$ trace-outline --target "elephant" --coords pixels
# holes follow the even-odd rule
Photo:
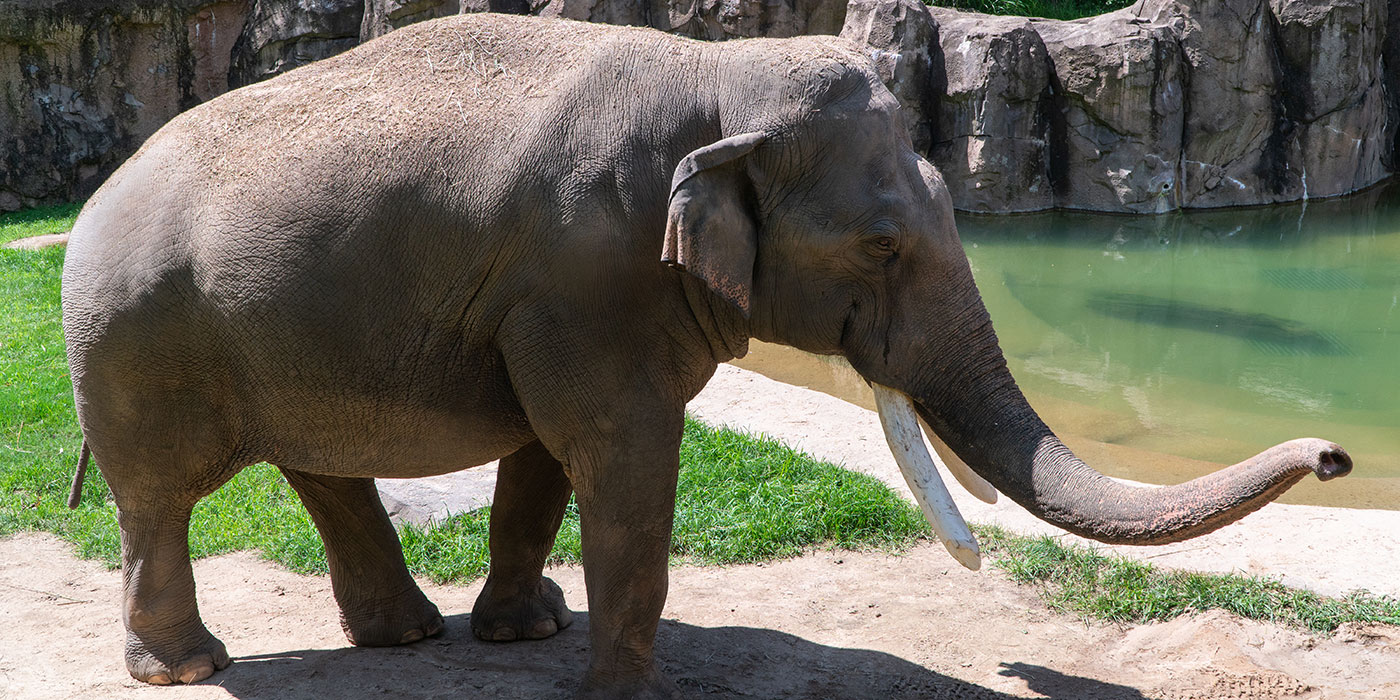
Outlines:
[[[938,170],[914,151],[894,99],[866,50],[836,36],[703,43],[646,29],[483,14],[449,17],[402,28],[352,50],[200,104],[161,127],[86,203],[72,231],[62,277],[63,325],[80,429],[116,503],[121,537],[126,664],[133,677],[154,684],[198,682],[228,665],[229,655],[200,619],[187,546],[192,507],[248,464],[273,463],[301,498],[322,537],[344,632],[354,645],[401,645],[441,632],[444,619],[412,579],[372,480],[442,474],[500,459],[489,529],[490,571],[469,618],[477,638],[503,641],[547,638],[573,619],[559,587],[541,573],[571,494],[580,512],[591,653],[578,692],[581,697],[674,697],[678,692],[653,663],[653,644],[664,599],[684,408],[722,362],[745,355],[750,338],[844,359],[902,413],[892,434],[911,440],[920,419],[974,487],[1001,492],[1052,524],[1108,543],[1155,544],[1201,535],[1255,511],[1311,472],[1326,480],[1351,470],[1347,452],[1323,439],[1297,439],[1184,485],[1140,488],[1113,481],[1076,459],[1033,412],[1011,377],[957,234],[948,189]],[[919,483],[926,511],[955,540],[960,519],[943,508],[938,484]],[[975,566],[975,541],[948,545]]]

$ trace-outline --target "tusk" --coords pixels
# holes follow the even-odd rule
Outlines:
[[[950,554],[966,568],[977,571],[980,567],[980,551],[977,541],[968,528],[940,477],[932,458],[927,451],[912,402],[907,395],[890,388],[872,382],[877,407],[886,438],[897,463],[931,526]]]
[[[973,496],[988,504],[996,504],[999,494],[990,483],[976,473],[944,443],[920,416],[919,422],[937,457],[961,485]]]

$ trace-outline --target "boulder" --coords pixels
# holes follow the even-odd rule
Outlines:
[[[925,154],[931,149],[940,96],[946,91],[946,77],[938,41],[939,27],[926,6],[917,0],[851,0],[847,8],[841,36],[871,47],[871,53],[884,83],[899,100],[904,110],[903,120],[916,150]]]
[[[1388,0],[1386,7],[1385,38],[1382,45],[1383,91],[1387,115],[1385,128],[1382,137],[1382,152],[1384,164],[1391,173],[1400,170],[1400,139],[1397,139],[1397,132],[1400,128],[1400,0]]]
[[[366,4],[374,0],[251,0],[251,10],[233,49],[232,68],[228,76],[228,87],[239,87],[256,82],[352,48],[360,43],[361,26]]]
[[[205,0],[11,0],[0,4],[0,147],[0,208],[11,209],[85,197],[154,131],[185,108],[226,90],[230,51],[249,8],[244,0],[215,1]]]
[[[752,37],[787,37],[808,34],[837,34],[841,29],[846,9],[846,0],[530,0],[530,12],[537,15],[622,25],[647,26],[699,39],[716,40]]]
[[[1176,38],[1169,28],[1140,21],[1130,9],[1079,21],[1037,21],[1032,24],[1043,40],[1054,67],[1055,106],[1059,113],[1053,132],[1060,175],[1054,204],[1064,208],[1156,214],[1180,207],[1177,179],[1182,153],[1186,69]]]
[[[359,27],[359,41],[367,41],[387,33],[394,29],[425,20],[458,14],[464,10],[459,0],[348,0],[363,2],[363,19]],[[482,3],[482,7],[474,8],[478,11],[502,11],[488,3]]]
[[[1051,119],[1056,113],[1051,84],[1053,69],[1045,44],[1028,19],[1015,17],[996,17],[936,8],[930,8],[939,26],[939,43],[944,55],[946,86],[939,109],[931,158],[943,173],[956,208],[977,212],[1015,212],[1045,209],[1055,205],[1050,144]],[[1055,167],[1063,167],[1063,153]]]
[[[1382,46],[1385,33],[1386,9],[1384,0],[1272,0],[1281,69],[1284,107],[1289,123],[1286,164],[1291,174],[1297,173],[1302,198],[1332,196],[1352,192],[1377,182],[1388,174],[1383,160],[1389,158],[1390,141],[1380,138],[1387,128],[1387,112],[1383,88]]]
[[[1129,10],[1152,22],[1169,27],[1177,35],[1190,73],[1185,95],[1187,105],[1183,138],[1181,204],[1187,208],[1260,204],[1299,198],[1302,192],[1300,180],[1287,166],[1289,128],[1279,83],[1280,73],[1272,15],[1267,0],[1147,0]]]

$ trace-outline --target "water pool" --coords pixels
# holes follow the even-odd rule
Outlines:
[[[1108,474],[1158,483],[1182,481],[1296,436],[1326,437],[1347,447],[1357,463],[1352,477],[1323,485],[1309,478],[1282,500],[1329,505],[1400,509],[1400,187],[1392,186],[1337,200],[1256,208],[1189,212],[1143,217],[1063,212],[1014,216],[958,216],[960,233],[1013,374],[1045,421],[1086,460]],[[759,345],[740,365],[870,406],[861,383],[795,351]]]

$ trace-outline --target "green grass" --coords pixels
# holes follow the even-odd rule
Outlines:
[[[944,7],[950,7],[989,14],[1034,17],[1068,20],[1097,15],[1123,8],[1133,4],[1135,0],[925,0],[926,4]]]
[[[773,441],[686,422],[672,549],[674,563],[737,564],[793,556],[818,548],[904,550],[929,536],[918,510],[877,481],[810,458]],[[81,437],[77,429],[59,322],[59,280],[64,250],[54,248],[38,251],[0,250],[0,537],[25,530],[50,531],[73,543],[78,555],[117,564],[119,541],[110,494],[96,469],[89,473],[79,510],[69,512],[64,504]],[[1292,589],[1268,580],[1159,571],[1142,563],[1062,545],[1050,538],[1028,538],[987,527],[975,527],[987,557],[1019,582],[1036,585],[1051,607],[1092,618],[1129,622],[1160,620],[1191,611],[1222,608],[1240,615],[1325,631],[1351,620],[1400,624],[1400,601],[1360,593],[1336,600]],[[321,542],[304,509],[275,468],[261,464],[245,470],[197,506],[191,525],[191,550],[195,557],[251,549],[298,572],[322,573],[327,569]],[[481,509],[428,529],[406,528],[400,534],[411,570],[440,582],[465,582],[486,573],[489,509]],[[574,564],[580,559],[578,511],[571,505],[550,560]],[[0,217],[0,233],[11,236],[15,226],[67,227],[60,215]]]
[[[682,468],[679,480],[671,549],[673,563],[712,564],[742,564],[795,556],[815,548],[880,549],[897,552],[928,536],[921,514],[878,480],[812,459],[773,440],[713,428],[688,419],[681,450]],[[433,529],[405,528],[401,536],[410,570],[439,582],[461,582],[486,574],[489,508],[456,517]],[[550,560],[553,564],[581,562],[578,509],[571,502]]]
[[[1133,623],[1167,620],[1183,614],[1220,608],[1245,618],[1275,622],[1327,633],[1348,621],[1373,622],[1400,625],[1400,600],[1357,591],[1343,598],[1332,598],[1288,587],[1269,579],[1175,571],[1162,571],[1140,561],[1099,554],[1081,546],[1066,546],[1050,537],[1027,537],[1010,534],[998,528],[981,526],[974,528],[985,551],[1017,582],[1038,585],[1042,599],[1052,608],[1094,619]]]
[[[82,206],[80,202],[32,209],[0,215],[0,244],[21,238],[46,234],[66,232],[71,229],[73,222]]]

